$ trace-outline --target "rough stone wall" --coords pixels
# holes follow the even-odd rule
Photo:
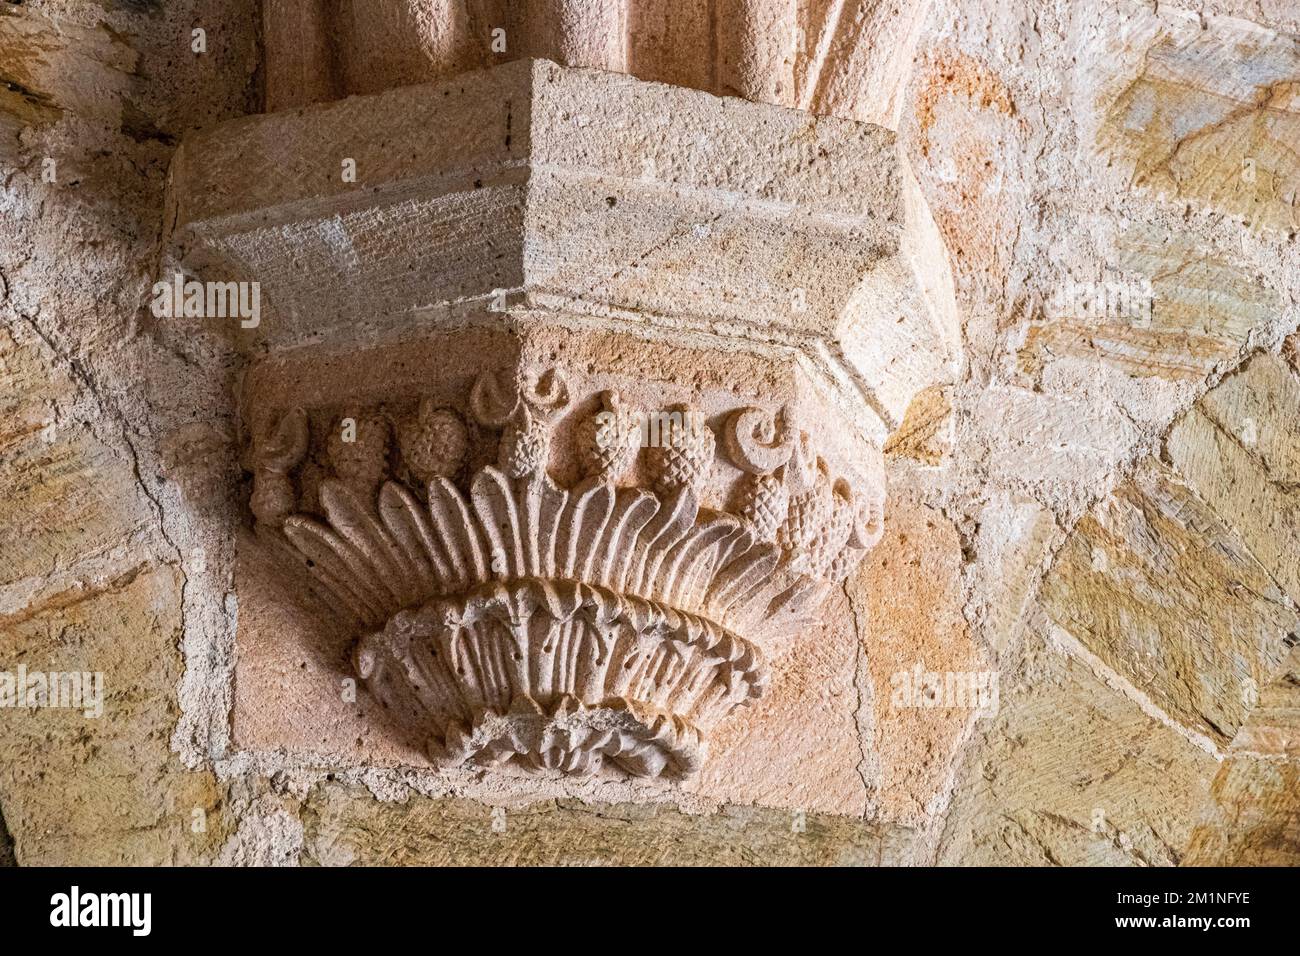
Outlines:
[[[206,645],[182,638],[225,610],[186,600],[195,545],[169,469],[205,454],[214,424],[195,412],[190,445],[160,448],[153,410],[185,408],[178,396],[140,394],[155,365],[207,361],[206,354],[159,354],[143,309],[157,270],[167,162],[186,131],[260,109],[264,75],[273,108],[360,91],[368,73],[332,59],[326,74],[301,65],[291,81],[265,71],[262,8],[253,0],[29,3],[0,5],[0,484],[0,670],[88,667],[105,672],[107,717],[89,722],[71,711],[0,711],[0,863],[10,841],[18,863],[358,863],[527,862],[1293,864],[1300,860],[1300,650],[1296,649],[1300,592],[1300,378],[1295,335],[1300,322],[1300,98],[1300,18],[1284,0],[1141,2],[936,0],[927,5],[717,3],[735,18],[734,47],[663,42],[641,60],[670,81],[893,125],[944,239],[955,277],[968,369],[959,384],[921,394],[887,447],[891,480],[886,539],[843,590],[857,629],[864,769],[881,782],[861,817],[734,806],[692,816],[672,805],[599,805],[563,800],[507,807],[286,776],[176,755],[181,677]],[[938,672],[992,668],[1000,675],[997,715],[979,720],[960,708],[890,711],[890,677],[918,662]],[[381,44],[400,82],[440,75],[445,51],[430,4],[388,25],[415,48]],[[528,34],[546,56],[637,73],[637,62],[588,61],[610,45],[598,31],[588,45]],[[794,29],[835,16],[837,25],[799,54]],[[277,30],[276,1],[265,10],[268,51]],[[191,52],[192,29],[205,30],[206,53]],[[297,82],[313,92],[276,101]]]
[[[0,804],[20,863],[190,862],[211,858],[222,839],[223,818],[214,813],[205,833],[191,833],[192,810],[217,811],[227,800],[211,772],[184,772],[169,745],[176,718],[184,541],[174,538],[161,519],[169,503],[139,386],[156,355],[137,329],[156,266],[166,170],[174,148],[185,131],[250,111],[258,102],[257,3],[229,2],[88,4],[74,1],[0,6],[1,163],[0,295],[3,299],[0,480],[5,488],[0,657],[4,671],[93,669],[104,672],[106,718],[95,721],[69,710],[5,710],[0,742]],[[190,53],[191,30],[206,30],[207,54]],[[45,159],[53,160],[54,182],[44,181]]]
[[[1296,18],[1281,5],[1079,3],[1000,5],[939,2],[921,38],[900,125],[954,261],[971,372],[950,397],[955,429],[949,463],[926,475],[900,475],[954,522],[963,540],[964,615],[1000,663],[1002,696],[998,719],[978,729],[963,755],[938,854],[943,862],[1173,863],[1280,859],[1295,844],[1294,809],[1281,806],[1295,738],[1282,729],[1249,735],[1252,723],[1286,724],[1265,702],[1285,696],[1296,628],[1294,359],[1285,344],[1297,327],[1296,183],[1295,144]],[[1146,291],[1151,309],[1099,311],[1086,297],[1128,283]],[[1246,804],[1274,824],[1231,834]]]

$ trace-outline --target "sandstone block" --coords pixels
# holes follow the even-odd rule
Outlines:
[[[1275,761],[1240,758],[1226,761],[1214,781],[1206,817],[1192,832],[1185,859],[1186,866],[1296,866],[1300,861],[1300,765],[1293,761]]]
[[[305,861],[329,865],[602,865],[612,860],[632,865],[878,865],[909,860],[915,839],[903,828],[862,823],[838,816],[730,806],[714,814],[691,816],[671,807],[652,805],[595,805],[564,801],[522,807],[490,806],[472,801],[414,798],[403,804],[378,803],[365,792],[334,785],[318,788],[311,795],[303,811]]]
[[[1221,518],[1230,523],[1251,552],[1293,601],[1300,602],[1300,437],[1295,424],[1300,420],[1300,375],[1281,358],[1265,354],[1256,357],[1205,395],[1201,402],[1172,428],[1166,443],[1166,452],[1174,467]]]
[[[864,724],[871,729],[864,751],[864,771],[873,784],[873,809],[881,819],[918,826],[946,792],[957,749],[974,720],[995,713],[998,675],[990,669],[970,635],[962,611],[962,542],[953,524],[937,510],[925,506],[913,496],[895,492],[883,541],[868,557],[858,574],[845,583],[856,613],[868,687],[862,701]],[[953,690],[974,688],[974,692],[948,694],[950,681]]]
[[[139,492],[130,457],[98,440],[88,423],[68,413],[78,400],[77,390],[70,378],[51,363],[34,333],[19,324],[0,332],[0,471],[0,479],[6,490],[0,502],[0,522],[7,530],[5,543],[0,548],[0,585],[17,585],[22,594],[38,596],[69,567],[69,557],[91,558],[120,548],[144,532],[150,520],[147,503]],[[0,616],[18,609],[0,607]]]
[[[223,832],[219,790],[211,772],[183,772],[168,746],[176,714],[174,700],[181,666],[176,646],[179,624],[179,582],[168,569],[145,570],[117,590],[96,594],[72,605],[42,613],[9,628],[0,661],[0,670],[14,676],[22,665],[28,674],[102,674],[102,715],[87,718],[87,707],[0,708],[0,801],[22,865],[75,865],[191,863],[212,851]],[[194,820],[202,819],[204,832],[195,832]]]
[[[1044,584],[1042,603],[1050,616],[1177,721],[1225,747],[1256,703],[1258,687],[1270,681],[1282,661],[1285,638],[1300,626],[1294,606],[1234,530],[1166,466],[1150,461],[1078,523],[1060,552]]]
[[[1217,766],[1213,757],[1189,743],[1181,734],[1146,715],[1131,701],[1113,692],[1084,665],[1034,638],[1019,673],[1004,683],[997,721],[976,734],[957,777],[938,857],[940,864],[985,865],[1178,865]]]
[[[1296,201],[1300,170],[1293,144],[1300,138],[1300,115],[1294,86],[1300,75],[1300,56],[1292,36],[1246,20],[1201,16],[1189,10],[1162,7],[1158,14],[1137,10],[1126,28],[1101,37],[1089,60],[1096,80],[1096,148],[1130,173],[1133,184],[1171,201],[1181,201],[1231,215],[1267,231],[1288,233],[1300,225],[1300,208]]]

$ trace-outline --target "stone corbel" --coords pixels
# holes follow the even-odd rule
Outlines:
[[[219,327],[244,364],[240,400],[249,441],[249,513],[262,542],[278,541],[282,569],[311,578],[322,615],[353,638],[353,671],[405,737],[419,741],[434,767],[504,767],[569,775],[608,773],[679,779],[699,771],[712,730],[766,690],[768,664],[881,537],[885,498],[881,445],[912,393],[947,374],[955,355],[926,282],[910,278],[906,182],[887,134],[877,128],[534,61],[295,113],[243,121],[185,144],[173,172],[173,259],[199,276],[261,282],[264,315],[257,328]],[[358,184],[335,182],[339,156],[356,160]],[[915,331],[898,356],[882,355],[870,342],[899,343],[901,328]],[[247,190],[222,188],[236,166],[256,178]]]

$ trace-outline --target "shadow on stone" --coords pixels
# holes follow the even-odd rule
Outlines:
[[[6,867],[17,866],[13,840],[5,823],[2,812],[0,812],[0,867]]]

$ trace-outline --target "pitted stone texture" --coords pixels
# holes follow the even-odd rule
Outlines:
[[[275,111],[430,80],[523,57],[544,57],[572,67],[592,67],[709,92],[890,125],[899,107],[899,89],[907,75],[915,42],[930,8],[930,0],[883,4],[865,0],[542,0],[508,4],[497,0],[350,0],[325,8],[288,0],[272,0],[264,6],[268,107]]]
[[[969,599],[964,611],[975,633],[981,635],[994,658],[1001,662],[1012,659],[1023,631],[1030,626],[1029,613],[1044,572],[1050,563],[1052,546],[1057,543],[1058,530],[1051,513],[1033,500],[1017,494],[1002,493],[991,497],[977,513],[977,530],[970,548],[974,559],[967,570]]]
[[[240,114],[255,105],[250,81],[257,65],[256,0],[186,0],[172,4],[91,4],[54,0],[37,4],[4,4],[0,16],[0,56],[6,81],[0,99],[0,423],[0,668],[87,664],[105,672],[108,713],[97,722],[74,717],[67,710],[0,710],[0,805],[21,863],[101,864],[187,862],[206,858],[223,831],[222,793],[210,770],[184,774],[168,745],[175,723],[183,588],[172,570],[155,563],[178,559],[151,498],[174,501],[148,437],[166,412],[146,397],[141,370],[168,362],[136,324],[159,235],[167,161],[182,131]],[[207,54],[194,55],[189,46],[196,23],[207,29]],[[193,834],[195,808],[206,812],[206,834]],[[184,361],[202,363],[207,357],[186,342]]]
[[[1042,502],[1056,512],[1068,514],[1097,490],[1130,452],[1139,435],[1132,422],[1116,412],[1105,399],[1089,393],[1045,392],[994,383],[976,393],[964,437],[967,455],[987,454],[987,475],[1001,487]]]
[[[686,330],[787,351],[825,376],[858,428],[879,446],[920,387],[956,377],[961,348],[943,248],[918,191],[885,129],[537,61],[523,61],[427,86],[413,87],[294,113],[250,118],[199,134],[182,146],[172,169],[170,244],[174,260],[210,280],[255,279],[261,283],[265,315],[259,328],[229,331],[246,350],[350,342],[362,337],[410,335],[418,327],[456,321],[461,302],[480,299],[498,313],[534,306],[676,336]],[[356,182],[343,180],[342,160],[356,161]]]
[[[1297,209],[1285,183],[1295,157],[1276,154],[1273,134],[1296,110],[1280,98],[1300,20],[1293,0],[1197,0],[1179,8],[1136,0],[1090,2],[933,0],[916,49],[892,38],[918,5],[819,1],[799,7],[805,42],[794,59],[794,104],[875,121],[910,72],[900,125],[918,181],[951,245],[972,372],[952,393],[953,448],[946,462],[922,475],[967,538],[967,621],[974,635],[1014,662],[1021,629],[1044,627],[1024,606],[1037,587],[1041,526],[1063,536],[1144,455],[1162,450],[1169,425],[1249,352],[1273,350],[1300,323],[1300,262],[1285,230],[1268,227]],[[38,326],[53,348],[35,346],[37,376],[74,362],[110,402],[101,420],[54,386],[49,397],[20,375],[18,390],[38,397],[35,414],[14,418],[20,431],[58,421],[60,442],[88,419],[115,463],[130,460],[118,428],[137,444],[140,481],[158,494],[179,550],[196,553],[186,500],[171,493],[186,471],[200,471],[211,500],[232,497],[221,527],[234,520],[237,480],[196,461],[209,456],[233,470],[236,452],[216,421],[234,385],[217,374],[200,392],[180,374],[140,389],[142,367],[233,372],[188,329],[159,341],[139,306],[153,277],[163,166],[182,132],[258,106],[250,82],[257,59],[256,0],[182,0],[161,4],[44,1],[0,6],[0,58],[13,85],[0,90],[0,205],[0,315]],[[1222,788],[1222,811],[1206,810],[1204,778],[1175,732],[1127,705],[1123,691],[1087,675],[1007,691],[1000,713],[1010,721],[992,757],[958,780],[945,858],[997,861],[1175,859],[1187,825],[1205,825],[1185,862],[1293,862],[1293,774],[1279,761],[1231,762],[1237,782]],[[358,790],[336,861],[560,858],[570,830],[539,821],[526,841],[489,844],[490,809],[473,803],[458,817],[387,803]],[[428,50],[452,73],[458,56],[421,12],[460,4],[405,2],[412,19],[365,14],[366,2],[329,4],[354,20],[332,25],[351,51],[335,63],[369,89],[422,80]],[[646,78],[711,90],[716,77],[708,0],[629,2],[627,69]],[[0,798],[23,857],[38,860],[25,818],[63,826],[95,786],[126,807],[155,798],[117,785],[143,763],[127,758],[101,778],[104,756],[68,768],[59,750],[32,745],[20,757],[34,769]],[[1218,507],[1247,515],[1235,533],[1263,563],[1270,506],[1248,507],[1276,459],[1227,445],[1246,434],[1249,411],[1207,423],[1188,417],[1176,435]],[[87,560],[78,513],[50,512],[63,574],[29,576],[5,591],[4,612],[49,621],[97,590],[119,591],[139,559],[135,545]],[[1152,329],[1108,323],[1052,331],[1040,310],[1064,280],[1119,266],[1146,273],[1160,290]],[[190,575],[187,647],[194,675],[183,698],[214,721],[201,749],[221,747],[227,716],[212,669],[231,651],[194,612],[194,596],[226,586],[224,565]],[[221,858],[232,863],[294,860],[295,801],[287,797],[230,807],[240,826]],[[601,820],[609,805],[570,805],[568,819],[606,828],[610,838],[579,842],[603,863],[675,853],[705,826],[698,819],[620,840],[635,824]],[[193,838],[183,827],[156,840],[135,829],[96,827],[77,831],[76,846],[43,842],[50,861],[153,861]],[[1283,757],[1294,748],[1285,663],[1228,749]],[[294,26],[266,34],[268,111],[300,105],[276,100],[276,85],[331,99],[352,91],[276,75],[287,42],[305,62],[328,51],[330,39]],[[755,820],[786,832],[787,811],[727,810],[725,835],[679,851],[693,861],[791,858],[755,854]],[[131,681],[150,698],[129,733],[163,738],[154,716],[173,707],[175,674],[166,687]],[[454,273],[456,240],[478,255],[497,254],[476,239],[480,220],[497,227],[491,210],[429,253],[436,266]],[[324,274],[351,261],[333,220],[319,227],[328,254],[305,266]],[[149,503],[117,478],[123,528],[134,528]],[[226,764],[234,791],[268,786],[269,771]],[[784,72],[788,35],[776,32],[754,61]],[[332,713],[303,706],[297,726],[341,735]],[[307,862],[326,861],[312,799],[306,812]],[[887,83],[844,67],[860,57],[898,65]],[[158,420],[186,425],[163,437],[167,466],[154,457],[149,436]],[[746,95],[762,95],[778,74],[739,72]],[[1241,488],[1221,486],[1213,461],[1219,443]],[[208,27],[209,55],[188,52],[193,25]],[[420,252],[392,243],[398,269],[421,266]],[[39,183],[43,155],[59,159],[59,185]],[[25,537],[8,535],[0,555],[26,561]],[[556,58],[605,55],[605,36]],[[339,701],[337,674],[321,669],[320,695]],[[366,375],[341,359],[333,372],[355,387]],[[522,54],[529,40],[511,24],[508,57]],[[1217,538],[1193,530],[1185,546],[1207,552]],[[815,646],[806,656],[842,654],[842,638]],[[266,3],[301,15],[325,4]],[[1243,153],[1262,145],[1250,183]],[[291,647],[282,660],[287,676],[302,670]],[[139,653],[138,626],[116,640]],[[1093,803],[1103,807],[1102,833],[1092,834]],[[467,35],[485,44],[484,23],[470,21]],[[326,178],[338,178],[338,156],[328,155]],[[546,9],[608,8],[560,1]],[[265,681],[263,701],[279,692],[275,676]],[[889,863],[903,858],[889,851],[864,857]],[[932,115],[922,139],[912,119]],[[1297,366],[1294,336],[1282,357]],[[747,5],[770,24],[768,4]],[[96,506],[90,537],[105,529]],[[1169,841],[1168,853],[1136,820]],[[620,69],[596,58],[568,62]]]
[[[40,3],[7,3],[0,17],[0,59],[5,62],[6,87],[0,93],[0,158],[6,167],[31,169],[39,178],[40,164],[27,165],[30,154],[57,159],[58,183],[82,188],[79,197],[64,196],[73,203],[115,203],[139,189],[147,167],[167,152],[180,130],[233,115],[247,102],[248,83],[256,66],[257,39],[253,31],[258,0],[187,0],[170,6],[133,4],[89,5],[72,0],[52,0]],[[200,22],[206,31],[207,52],[200,56],[190,52],[191,30]],[[156,67],[166,57],[177,67],[166,73]]]
[[[17,865],[12,838],[5,825],[2,817],[0,817],[0,867],[8,867]]]
[[[1294,245],[1278,230],[1253,231],[1203,207],[1165,200],[1134,182],[1130,168],[1097,145],[1099,114],[1149,65],[1147,41],[1176,22],[1186,39],[1201,35],[1194,13],[1127,0],[1065,6],[1049,3],[1001,7],[937,0],[921,40],[898,133],[952,256],[970,363],[991,373],[973,391],[1016,384],[1033,389],[1043,418],[1054,418],[1058,405],[1079,402],[1078,418],[1088,421],[1066,445],[1078,450],[1115,446],[1111,462],[1120,462],[1133,445],[1155,441],[1212,376],[1228,370],[1259,344],[1276,342],[1298,322]],[[1214,83],[1240,86],[1243,118],[1277,91],[1285,16],[1244,3],[1199,5],[1206,13],[1234,11],[1259,23],[1207,17],[1205,34],[1246,37],[1236,49],[1243,59],[1230,68],[1213,41],[1186,52],[1179,64],[1214,74]],[[1190,132],[1231,106],[1208,97],[1205,113],[1196,113],[1178,76],[1165,85],[1154,71],[1142,91],[1159,113],[1144,123],[1136,97],[1129,125],[1112,131],[1133,138],[1181,135],[1181,111]],[[1073,285],[1085,289],[1076,299],[1110,291],[1141,294],[1145,280],[1154,299],[1149,316],[1086,315],[1077,300],[1054,315],[1053,302]],[[1193,176],[1210,180],[1231,173],[1212,151],[1193,151],[1194,132],[1175,155]],[[958,422],[970,407],[959,391],[955,399]],[[1084,481],[1068,497],[1087,499]],[[1213,67],[1196,65],[1211,48]],[[1065,502],[1039,497],[1056,510]],[[1283,121],[1281,112],[1259,124]]]
[[[1050,615],[1179,722],[1223,746],[1231,743],[1266,691],[1274,697],[1284,658],[1297,639],[1300,576],[1294,554],[1300,545],[1300,502],[1295,491],[1300,459],[1294,424],[1300,411],[1300,379],[1284,360],[1264,353],[1221,382],[1175,424],[1165,442],[1167,466],[1150,460],[1075,528],[1047,580],[1043,599]],[[1272,728],[1255,730],[1239,746],[1285,752],[1295,744],[1285,738],[1286,716],[1274,715]]]
[[[0,126],[0,155],[7,163],[16,157],[19,132],[25,128],[45,126],[57,122],[66,111],[86,119],[117,124],[123,120],[123,99],[140,59],[138,51],[115,39],[111,31],[64,22],[57,25],[38,12],[22,11],[21,16],[10,13],[0,18],[0,55],[5,59],[7,86],[1,95]]]
[[[188,139],[174,162],[169,201],[169,257],[208,280],[239,278],[261,282],[264,316],[255,330],[225,322],[222,332],[248,361],[239,396],[247,433],[259,437],[298,405],[310,411],[313,435],[354,411],[363,426],[420,402],[448,407],[468,421],[465,397],[484,374],[537,375],[550,368],[571,377],[575,400],[588,404],[604,388],[652,414],[682,406],[701,411],[716,431],[743,405],[758,406],[809,435],[808,488],[790,486],[790,517],[775,534],[783,563],[744,613],[763,621],[762,655],[770,658],[778,696],[771,728],[747,713],[724,745],[757,766],[779,726],[802,738],[781,773],[714,775],[690,796],[860,813],[865,807],[852,618],[845,607],[827,614],[825,654],[781,633],[783,574],[805,575],[822,601],[875,539],[857,544],[843,562],[852,519],[844,490],[867,488],[877,529],[883,477],[881,446],[919,388],[954,379],[960,367],[960,338],[942,244],[914,179],[883,128],[529,60],[422,86],[223,125]],[[265,542],[241,540],[235,745],[258,752],[424,768],[402,734],[377,734],[372,706],[339,698],[348,630],[313,621],[287,585],[263,580]],[[494,425],[476,410],[463,475],[483,475],[492,457],[510,480],[548,474],[570,491],[587,461],[572,451],[576,417]],[[707,521],[727,520],[747,472],[714,451],[708,433],[698,446],[648,450],[623,486],[667,495],[689,484]],[[304,516],[327,509],[325,476],[347,450],[314,450],[298,475]],[[257,518],[271,528],[284,521],[285,483],[263,468],[256,479]],[[369,435],[378,467],[336,477],[370,503],[386,470],[385,438]],[[162,331],[173,342],[217,322],[172,321]],[[305,691],[280,702],[268,689],[286,680]],[[805,733],[805,707],[827,716]],[[356,183],[341,176],[343,159],[356,161]],[[527,546],[549,555],[549,531]]]

